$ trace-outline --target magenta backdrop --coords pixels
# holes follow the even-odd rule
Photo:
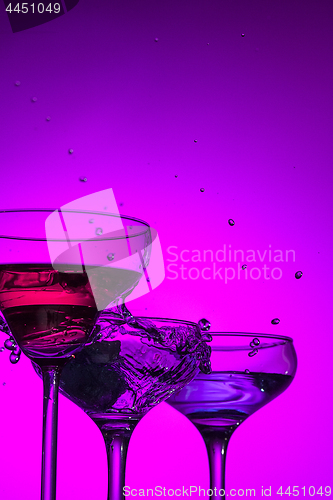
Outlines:
[[[326,390],[332,378],[331,294],[332,204],[332,3],[328,1],[302,0],[186,0],[82,0],[69,13],[49,23],[13,35],[3,5],[0,11],[1,69],[1,207],[57,207],[90,193],[112,187],[122,213],[145,219],[159,232],[166,265],[171,265],[170,245],[179,260],[166,273],[166,280],[149,295],[130,303],[135,314],[166,316],[196,321],[207,316],[214,330],[278,333],[294,337],[299,363],[295,381],[285,393],[244,422],[232,438],[228,453],[227,478],[228,488],[255,488],[261,497],[261,487],[272,487],[272,498],[280,486],[332,486],[332,404]],[[41,452],[42,388],[26,357],[13,367],[7,351],[0,354],[0,497],[6,500],[35,499],[39,497]],[[204,444],[197,430],[181,415],[164,403],[149,413],[136,428],[129,449],[126,484],[133,488],[199,486],[209,488],[208,464]],[[97,500],[106,498],[106,458],[102,438],[97,428],[81,410],[61,396],[59,421],[58,500]],[[225,249],[283,250],[295,250],[287,262],[274,262],[276,269],[267,279],[256,270],[246,281],[244,273],[226,282],[216,271],[227,266],[236,269],[237,263],[217,262],[215,252]],[[180,251],[185,259],[195,250],[213,250],[215,262],[181,262]],[[264,262],[248,262],[248,268],[271,266],[267,251]],[[305,273],[299,281],[293,276],[298,269]],[[187,269],[173,280],[182,263]],[[270,324],[273,317],[281,318],[279,326]],[[235,226],[228,225],[229,217],[235,220]]]

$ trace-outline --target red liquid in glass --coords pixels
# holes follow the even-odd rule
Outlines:
[[[101,303],[105,307],[127,290],[131,289],[138,281],[141,275],[137,272],[122,269],[103,267],[91,268],[83,272],[81,266],[69,265],[61,265],[61,271],[53,269],[51,265],[37,264],[11,264],[0,266],[0,307],[11,331],[23,352],[40,364],[43,359],[49,362],[53,359],[66,358],[70,356],[84,344],[89,341],[89,336],[97,318],[97,311],[96,300],[101,310]]]

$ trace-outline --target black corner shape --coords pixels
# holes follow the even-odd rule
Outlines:
[[[13,33],[23,31],[51,21],[63,15],[68,11],[74,8],[78,4],[79,0],[57,0],[53,1],[47,0],[31,0],[27,2],[14,0],[15,1],[4,0],[5,7]]]

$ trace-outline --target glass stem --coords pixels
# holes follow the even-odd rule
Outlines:
[[[108,500],[124,500],[125,470],[128,447],[132,432],[123,432],[115,430],[106,430],[102,432],[106,446],[108,465]]]
[[[213,490],[213,494],[210,498],[210,500],[216,500],[225,499],[226,495],[225,486],[225,476],[226,456],[227,448],[232,432],[220,430],[214,432],[210,431],[201,430],[200,431],[203,438],[204,439],[208,454],[210,474],[210,489]]]
[[[43,431],[42,454],[41,494],[41,500],[56,500],[56,481],[57,459],[57,438],[58,416],[58,388],[61,368],[53,366],[51,367],[42,367],[43,381]]]

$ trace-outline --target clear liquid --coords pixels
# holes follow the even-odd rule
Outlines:
[[[60,386],[61,392],[81,408],[92,418],[96,421],[117,418],[140,418],[153,407],[187,384],[194,377],[198,370],[199,361],[195,353],[183,354],[178,354],[176,350],[165,347],[154,340],[127,333],[118,333],[113,340],[96,342],[86,347],[75,356],[64,368],[61,375]]]
[[[50,265],[40,264],[14,264],[0,266],[0,308],[15,339],[25,354],[39,362],[43,358],[50,360],[54,358],[67,358],[83,344],[89,342],[89,336],[97,318],[96,300],[104,301],[106,306],[127,290],[131,289],[140,278],[140,274],[136,272],[122,269],[110,268],[95,268],[89,270],[89,280],[87,273],[82,271],[82,267],[73,265],[63,266],[61,272],[53,269]]]
[[[293,376],[271,373],[218,372],[213,372],[207,375],[201,374],[179,392],[171,396],[166,402],[185,415],[200,430],[209,428],[213,429],[222,428],[235,428],[249,416],[283,392],[292,382]]]

